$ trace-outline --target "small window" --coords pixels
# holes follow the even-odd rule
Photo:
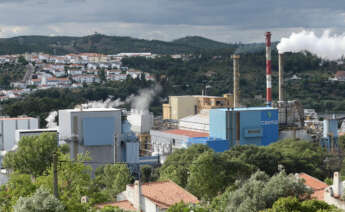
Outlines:
[[[175,139],[173,139],[172,142],[175,147],[175,143],[176,143]]]

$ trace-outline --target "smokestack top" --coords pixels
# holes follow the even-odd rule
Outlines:
[[[240,59],[240,55],[236,54],[234,54],[230,57],[233,59]]]
[[[267,32],[265,33],[266,41],[266,46],[271,46],[271,32]]]

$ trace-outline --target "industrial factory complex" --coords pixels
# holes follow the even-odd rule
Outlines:
[[[38,125],[38,119],[29,117],[7,118],[0,118],[0,147],[3,155],[10,151],[15,151],[19,139],[24,136],[31,136],[46,132],[58,132],[59,144],[69,144],[71,159],[75,159],[79,153],[84,153],[88,152],[92,159],[90,163],[94,168],[101,165],[119,162],[127,163],[135,171],[143,164],[159,165],[165,161],[167,156],[172,153],[175,149],[186,148],[194,144],[205,144],[216,152],[223,152],[237,145],[251,145],[266,146],[279,140],[289,138],[308,140],[318,142],[330,151],[335,151],[337,147],[339,121],[334,117],[321,121],[313,109],[306,109],[296,100],[286,100],[284,93],[284,67],[283,54],[279,54],[279,81],[278,85],[279,97],[278,101],[272,100],[271,37],[271,33],[266,32],[266,102],[260,107],[247,107],[242,105],[240,97],[240,55],[232,55],[233,65],[233,93],[220,96],[195,95],[177,96],[170,96],[168,102],[162,105],[162,117],[154,117],[152,113],[147,110],[133,109],[129,111],[117,108],[89,108],[81,105],[75,108],[58,111],[59,127],[52,129],[40,129]]]

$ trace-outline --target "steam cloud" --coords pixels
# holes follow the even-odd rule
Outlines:
[[[287,38],[282,38],[280,42],[277,46],[277,48],[280,53],[289,52],[294,52],[308,51],[324,59],[333,60],[341,59],[345,52],[345,34],[339,35],[331,35],[329,30],[325,30],[319,38],[313,31],[302,31],[298,33],[293,33]]]
[[[124,102],[123,102],[119,99],[114,100],[114,101],[110,98],[109,98],[104,101],[100,100],[101,101],[92,101],[82,105],[83,108],[115,108],[124,104]]]
[[[52,111],[52,113],[51,111],[45,120],[47,123],[47,128],[56,128],[58,127],[56,122],[55,119],[58,113],[57,111]]]
[[[131,103],[131,108],[139,112],[148,112],[149,110],[150,103],[151,103],[153,99],[162,89],[160,85],[156,84],[153,88],[148,89],[144,89],[140,90],[138,95],[136,96],[131,96],[125,101]]]

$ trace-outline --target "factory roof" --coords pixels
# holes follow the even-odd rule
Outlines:
[[[50,128],[46,129],[21,129],[15,130],[22,133],[28,133],[26,132],[30,133],[34,133],[39,132],[37,133],[42,132],[56,132],[59,130],[56,128]]]
[[[186,130],[176,129],[172,129],[170,130],[162,131],[165,133],[181,135],[189,137],[208,137],[209,135],[210,134],[201,132]]]
[[[213,110],[218,110],[227,111],[228,109],[230,110],[234,109],[234,111],[255,111],[270,110],[277,110],[277,108],[269,107],[248,107],[246,108],[222,108],[210,109]]]
[[[33,117],[1,117],[0,120],[21,120],[34,119]]]
[[[121,111],[120,109],[112,108],[88,108],[84,109],[77,108],[73,109],[67,109],[63,111],[76,112],[106,112],[117,111]]]

